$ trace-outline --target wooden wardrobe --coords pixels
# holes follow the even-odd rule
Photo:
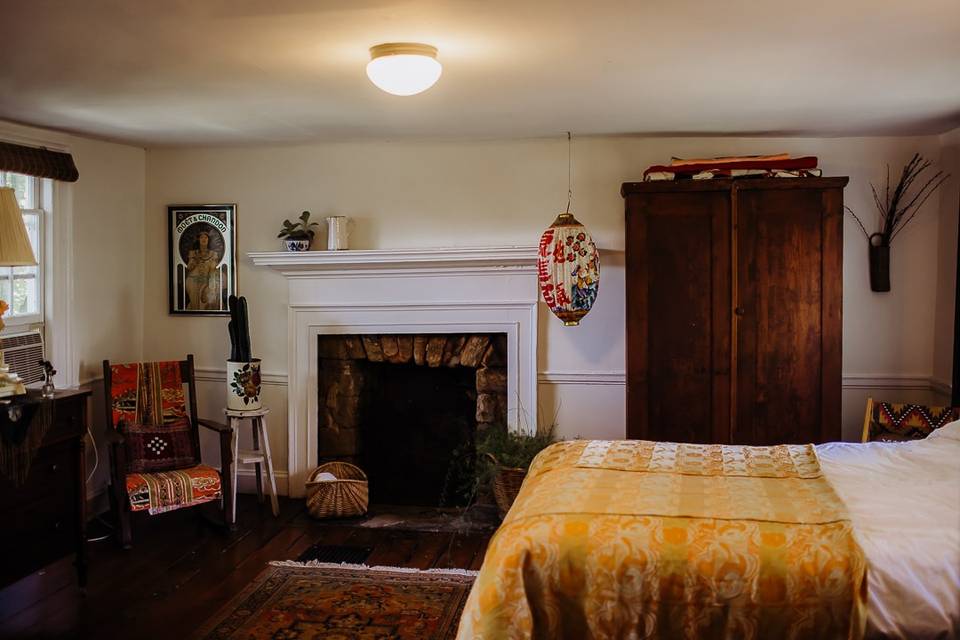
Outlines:
[[[627,437],[662,441],[761,445],[839,440],[841,435],[841,342],[843,190],[847,177],[828,178],[778,178],[624,183],[621,192],[626,202]]]

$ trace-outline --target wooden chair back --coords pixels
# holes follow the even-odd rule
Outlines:
[[[897,441],[923,439],[936,429],[954,420],[960,419],[960,407],[922,405],[910,403],[890,403],[875,401],[871,396],[867,402],[861,438],[862,442],[879,440],[888,441]],[[881,412],[889,417],[887,422],[891,422],[890,416],[895,416],[896,424],[882,424]]]

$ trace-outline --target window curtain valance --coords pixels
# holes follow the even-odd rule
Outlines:
[[[25,146],[0,141],[0,170],[7,171],[68,182],[74,182],[78,180],[79,174],[73,159],[69,153],[53,151],[45,149]]]

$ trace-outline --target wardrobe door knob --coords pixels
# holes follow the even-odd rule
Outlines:
[[[745,313],[745,309],[742,307],[736,307],[734,311],[737,316],[743,316]]]

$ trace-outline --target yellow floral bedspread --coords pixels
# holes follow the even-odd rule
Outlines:
[[[845,507],[823,475],[812,444],[759,447],[681,444],[644,441],[570,441],[551,445],[534,460],[520,494],[492,541],[461,618],[458,639],[567,638],[573,639],[696,638],[795,639],[862,638],[865,621],[866,583],[864,555],[854,539]]]

